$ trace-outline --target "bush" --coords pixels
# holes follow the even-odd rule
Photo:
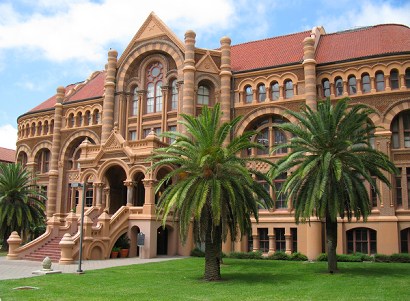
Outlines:
[[[375,262],[390,262],[390,256],[382,254],[375,254],[374,259],[375,257]]]
[[[338,254],[337,257],[337,261],[340,262],[362,262],[361,256],[352,254],[347,254],[349,255],[343,254]]]
[[[359,253],[355,253],[355,255],[360,256],[361,260],[364,261],[374,261],[374,257],[367,254],[362,253],[358,252]]]
[[[322,253],[317,257],[316,261],[325,261],[329,260],[327,259],[327,255],[326,253]]]
[[[240,259],[263,259],[263,253],[260,251],[257,251],[253,252],[231,252],[227,257],[231,258]]]
[[[290,255],[290,260],[295,261],[306,261],[308,260],[307,256],[304,255],[298,252],[295,252]]]
[[[277,252],[276,252],[268,257],[269,259],[276,260],[290,260],[290,256],[284,252],[280,251],[279,251]]]
[[[406,253],[402,253],[398,254],[392,254],[390,257],[390,262],[401,263],[410,263],[410,254]]]
[[[191,251],[190,256],[195,257],[205,257],[205,252],[198,248],[195,248]]]

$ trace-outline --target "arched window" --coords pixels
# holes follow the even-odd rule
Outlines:
[[[100,122],[100,113],[98,109],[94,110],[93,116],[94,120],[93,123],[95,124],[99,124]]]
[[[44,135],[47,135],[49,132],[49,125],[47,119],[44,123]]]
[[[277,177],[274,181],[275,191],[274,199],[275,203],[275,208],[278,209],[286,209],[287,207],[287,200],[286,202],[287,197],[285,193],[280,193],[280,189],[281,190],[284,183],[286,181],[287,175],[286,173],[283,173]]]
[[[131,110],[131,116],[137,116],[138,114],[138,107],[139,103],[138,96],[139,98],[138,91],[138,87],[135,87],[133,91],[132,105]]]
[[[354,76],[350,76],[348,79],[349,91],[349,95],[355,95],[357,92],[357,86],[356,77]]]
[[[409,88],[410,88],[410,68],[407,68],[405,72],[405,77],[406,87]]]
[[[283,143],[286,143],[286,138],[285,133],[273,127],[274,124],[284,123],[283,119],[279,117],[274,116],[272,117],[264,118],[257,121],[257,123],[253,126],[253,130],[257,131],[258,135],[255,138],[255,142],[261,143],[264,147],[264,149],[260,149],[256,150],[256,155],[266,155],[271,154],[271,149]],[[282,148],[275,151],[276,155],[287,153],[287,148]],[[248,155],[251,155],[252,150],[248,150]]]
[[[376,231],[371,229],[365,228],[358,228],[350,230],[346,232],[347,240],[347,253],[351,254],[352,253],[362,253],[370,255],[372,254],[376,254],[377,250],[376,247],[377,239],[376,235]]]
[[[171,86],[171,110],[177,110],[178,106],[178,92],[177,85],[177,81],[176,79],[172,81]]]
[[[392,69],[390,73],[390,87],[392,90],[399,89],[399,74],[397,69]]]
[[[156,63],[151,64],[147,71],[147,95],[146,93],[147,98],[146,113],[162,112],[162,88],[163,68],[162,64],[158,62],[154,62]]]
[[[39,173],[47,173],[49,170],[50,152],[48,149],[42,149],[37,153],[36,160],[36,164],[37,164],[36,168],[36,172]]]
[[[340,77],[336,79],[335,84],[335,92],[337,97],[342,96],[343,94],[343,81]]]
[[[27,154],[24,152],[20,152],[18,158],[17,157],[17,162],[21,164],[24,167],[26,167],[28,159]]]
[[[37,126],[37,135],[41,136],[40,135],[42,134],[42,130],[43,126],[42,122],[40,121]]]
[[[264,84],[262,84],[258,86],[258,101],[260,102],[264,102],[266,98],[266,89]]]
[[[380,71],[379,70],[376,74],[376,91],[384,91],[385,89],[384,73]]]
[[[80,127],[83,123],[83,116],[82,112],[79,112],[77,115],[77,127]]]
[[[252,103],[253,99],[253,90],[251,86],[246,86],[245,89],[245,102],[248,103]]]
[[[392,139],[392,147],[393,149],[404,148],[410,148],[410,111],[406,111],[399,113],[393,120],[391,125]]]
[[[86,111],[85,116],[85,124],[87,125],[91,125],[92,123],[90,111]]]
[[[323,96],[326,97],[330,97],[330,83],[328,79],[323,79],[322,82]]]
[[[271,98],[272,100],[276,100],[279,99],[280,95],[279,89],[279,85],[278,82],[273,82],[271,85]]]
[[[293,84],[292,80],[287,80],[284,82],[285,88],[285,98],[288,99],[292,98],[294,94],[293,89]]]
[[[68,127],[73,128],[75,123],[75,120],[74,115],[75,114],[71,113],[68,118]]]
[[[369,93],[371,91],[370,76],[366,73],[364,74],[363,74],[361,79],[362,83],[362,93]]]
[[[198,87],[197,99],[197,103],[203,105],[209,105],[210,91],[208,87],[202,85]]]

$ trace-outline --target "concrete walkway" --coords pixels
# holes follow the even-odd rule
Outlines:
[[[32,274],[34,271],[42,269],[42,262],[23,260],[7,260],[3,255],[0,259],[0,280],[24,278],[37,276],[39,275]],[[89,270],[101,269],[118,266],[122,266],[155,262],[165,261],[186,258],[181,256],[173,257],[164,257],[148,259],[140,259],[136,257],[130,258],[126,258],[102,260],[88,260],[82,261],[81,269],[86,273]],[[53,263],[51,268],[55,271],[59,270],[63,273],[76,273],[78,268],[78,264],[62,265],[55,263]]]

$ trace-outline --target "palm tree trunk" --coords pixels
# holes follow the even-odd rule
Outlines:
[[[337,258],[336,254],[337,240],[337,220],[334,221],[333,222],[329,216],[326,219],[326,235],[327,245],[328,267],[328,272],[331,273],[335,273],[337,270]]]
[[[220,244],[221,236],[220,232],[219,227],[213,227],[211,219],[208,223],[208,230],[206,234],[205,243],[205,268],[204,279],[207,281],[216,281],[221,279],[220,268],[220,262],[219,258],[220,254],[220,248],[221,250]]]

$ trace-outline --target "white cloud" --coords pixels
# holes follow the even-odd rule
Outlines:
[[[387,23],[392,23],[403,24],[409,26],[410,24],[410,2],[406,2],[400,7],[389,2],[362,1],[356,2],[357,5],[350,5],[351,9],[348,9],[349,5],[344,5],[344,10],[337,10],[341,13],[337,16],[328,14],[325,10],[320,18],[319,18],[317,23],[324,26],[327,33],[358,27]]]
[[[2,147],[12,149],[16,149],[17,133],[17,129],[15,128],[11,125],[8,124],[0,126],[0,147]]]
[[[129,0],[106,0],[101,3],[80,0],[74,1],[62,0],[56,1],[42,0],[35,4],[23,3],[25,10],[17,10],[9,4],[0,5],[0,14],[9,16],[0,22],[0,50],[18,48],[53,61],[62,61],[74,59],[98,62],[105,58],[107,50],[116,43],[123,45],[128,42],[151,11],[155,10],[158,16],[173,27],[177,33],[183,33],[189,28],[196,30],[211,31],[215,28],[225,28],[233,25],[229,22],[234,13],[235,7],[232,0],[209,0],[199,10],[197,1],[167,0],[158,0],[152,3]],[[27,15],[28,9],[32,14]]]

